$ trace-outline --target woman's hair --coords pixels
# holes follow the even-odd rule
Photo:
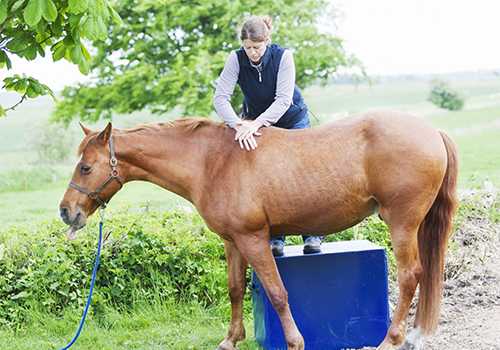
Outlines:
[[[242,41],[247,39],[256,42],[261,42],[265,40],[271,36],[272,32],[272,19],[268,15],[256,16],[254,15],[244,20],[244,21],[238,31],[239,40]]]

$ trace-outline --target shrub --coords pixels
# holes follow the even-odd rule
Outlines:
[[[438,79],[433,79],[430,83],[431,87],[431,91],[429,95],[428,100],[433,103],[442,108],[448,109],[453,111],[462,109],[465,102],[465,97],[459,92],[453,89],[449,85],[449,83]]]
[[[227,283],[224,247],[222,240],[208,230],[198,215],[190,215],[174,210],[157,216],[153,219],[133,224],[136,217],[124,209],[105,220],[105,235],[110,231],[113,237],[127,236],[118,243],[107,240],[101,252],[101,256],[92,303],[92,312],[98,312],[100,306],[110,304],[123,309],[131,307],[136,301],[151,298],[175,300],[180,302],[188,300],[208,305],[227,297]],[[67,241],[64,234],[66,227],[58,220],[37,224],[27,224],[22,227],[2,227],[0,231],[0,323],[9,324],[19,323],[28,318],[30,310],[34,308],[41,312],[61,315],[69,309],[79,309],[85,305],[95,258],[98,223],[94,218],[74,242]]]

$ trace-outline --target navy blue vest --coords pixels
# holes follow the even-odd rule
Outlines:
[[[262,58],[263,67],[260,73],[256,68],[251,66],[249,59],[243,48],[236,50],[240,68],[237,82],[243,93],[243,119],[249,119],[254,120],[264,112],[274,102],[275,98],[278,72],[281,59],[285,49],[284,47],[276,44],[271,44],[266,50]],[[282,128],[290,128],[296,124],[303,118],[308,118],[307,107],[303,99],[299,88],[295,85],[292,104],[282,117],[273,125]]]

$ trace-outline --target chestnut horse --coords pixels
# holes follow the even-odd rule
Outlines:
[[[440,298],[442,293],[445,253],[457,206],[457,178],[458,166],[456,146],[448,136],[419,118],[392,109],[374,109],[319,126],[300,130],[286,130],[272,127],[262,128],[258,147],[251,151],[242,150],[234,140],[236,132],[223,124],[202,118],[187,118],[169,122],[139,126],[129,130],[112,130],[111,122],[102,132],[92,131],[82,126],[86,135],[78,150],[79,159],[70,184],[60,203],[60,215],[68,227],[67,238],[74,238],[77,230],[86,225],[87,219],[101,204],[105,205],[124,183],[136,180],[152,182],[181,196],[193,203],[209,228],[224,240],[228,267],[231,319],[227,337],[221,342],[218,349],[235,350],[237,343],[245,338],[242,311],[248,262],[255,270],[280,318],[289,350],[304,350],[304,341],[291,315],[286,292],[281,280],[269,244],[270,237],[293,235],[323,236],[349,228],[377,212],[388,226],[397,263],[400,294],[390,328],[379,349],[419,348],[423,337],[434,332],[438,326]],[[406,320],[418,284],[420,287],[414,331],[405,339]]]

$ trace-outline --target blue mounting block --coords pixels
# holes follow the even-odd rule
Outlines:
[[[390,325],[388,299],[387,257],[383,248],[367,241],[358,240],[345,242],[327,243],[322,244],[322,253],[306,255],[302,252],[303,246],[293,246],[285,247],[285,256],[276,258],[276,262],[287,293],[292,314],[299,330],[304,338],[306,350],[335,350],[377,346],[382,342]],[[270,302],[257,275],[252,270],[252,289],[255,337],[259,344],[266,350],[279,350],[287,348],[283,330],[278,316]]]

